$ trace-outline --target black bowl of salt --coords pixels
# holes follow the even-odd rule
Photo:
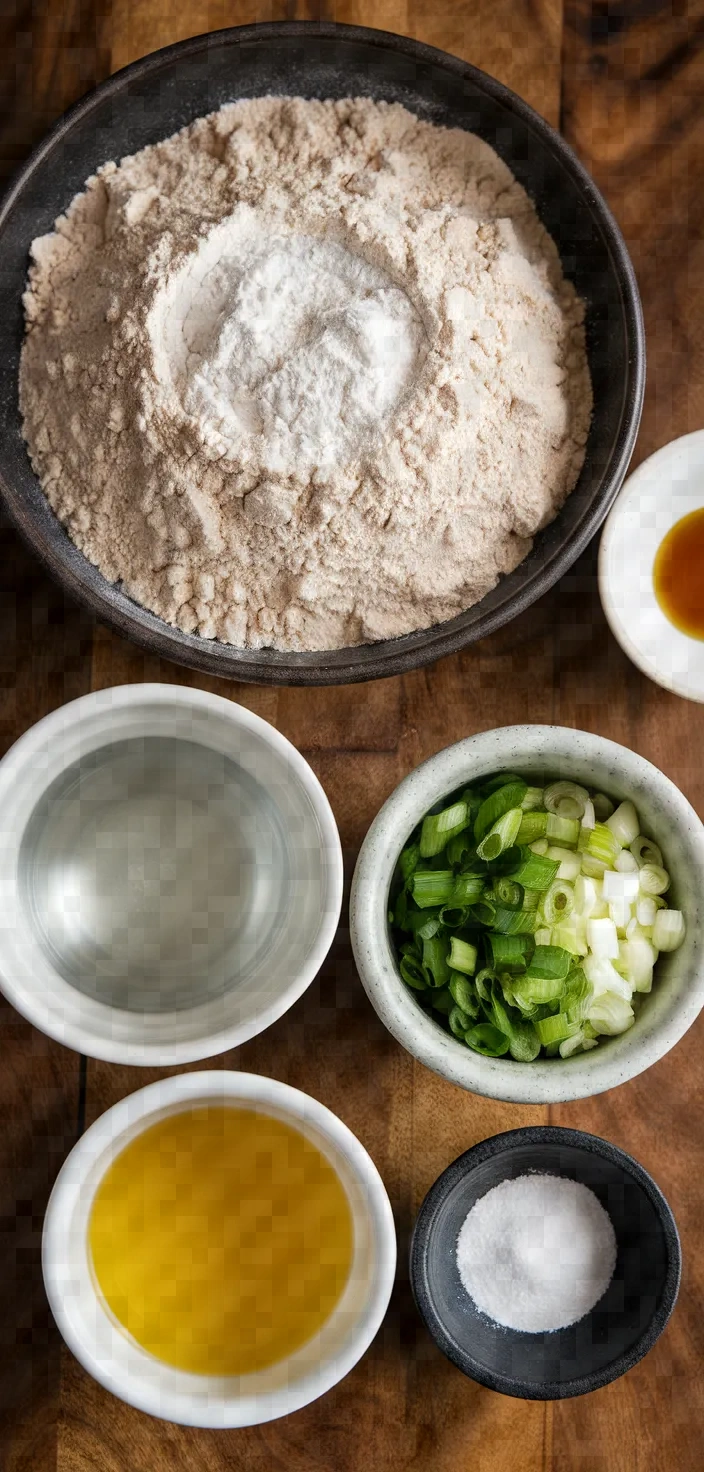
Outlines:
[[[439,1348],[465,1375],[498,1392],[526,1399],[559,1399],[588,1393],[625,1374],[651,1349],[665,1327],[676,1303],[681,1273],[681,1250],[676,1224],[666,1199],[644,1168],[617,1146],[582,1131],[549,1126],[524,1128],[493,1136],[464,1153],[443,1172],[425,1197],[414,1228],[410,1258],[412,1288],[419,1312]]]

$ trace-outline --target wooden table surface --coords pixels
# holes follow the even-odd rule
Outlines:
[[[4,1003],[0,1015],[0,1352],[0,1467],[9,1472],[387,1472],[697,1472],[704,1464],[704,1169],[704,1016],[666,1059],[633,1082],[600,1097],[550,1109],[499,1104],[456,1090],[419,1065],[387,1034],[368,1004],[354,970],[344,923],[323,973],[284,1020],[219,1063],[264,1072],[314,1093],[358,1134],[382,1172],[395,1212],[400,1248],[398,1281],[384,1326],[363,1361],[335,1390],[293,1417],[249,1430],[214,1433],[171,1426],[125,1407],[95,1384],[61,1345],[44,1301],[39,1254],[43,1212],[51,1182],[82,1124],[159,1073],[88,1062],[38,1034]],[[92,689],[146,679],[199,684],[241,702],[273,723],[305,753],[330,796],[350,865],[373,814],[403,775],[425,757],[471,732],[526,719],[586,728],[626,744],[663,768],[704,817],[704,709],[657,689],[630,666],[607,631],[596,593],[594,547],[524,619],[467,652],[405,677],[331,690],[269,689],[208,681],[153,658],[95,626],[53,586],[7,527],[0,527],[0,753],[46,712]],[[673,1320],[653,1351],[627,1377],[583,1399],[545,1405],[504,1398],[469,1382],[437,1352],[414,1312],[404,1263],[414,1213],[430,1183],[461,1150],[498,1130],[547,1121],[592,1130],[630,1151],[652,1172],[672,1204],[684,1242],[684,1282]],[[641,285],[648,339],[649,380],[636,460],[704,421],[704,212],[704,0],[432,0],[342,0],[325,18],[378,25],[443,47],[497,75],[560,127],[601,186],[628,240]],[[151,50],[198,32],[257,19],[318,18],[308,1],[206,0],[18,0],[0,19],[4,98],[0,129],[0,159],[8,173],[65,107],[112,71]]]

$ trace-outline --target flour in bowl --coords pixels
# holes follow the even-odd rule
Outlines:
[[[19,399],[32,462],[53,508],[85,555],[136,601],[188,632],[242,646],[296,650],[334,648],[392,637],[448,619],[475,603],[528,554],[535,532],[553,518],[578,479],[592,406],[581,305],[527,195],[492,149],[472,134],[423,122],[401,106],[360,99],[327,102],[265,98],[228,105],[163,142],[97,171],[48,235],[33,242]]]

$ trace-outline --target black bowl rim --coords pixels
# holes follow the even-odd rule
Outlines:
[[[412,1291],[417,1308],[434,1341],[449,1360],[471,1379],[499,1393],[530,1400],[556,1400],[582,1395],[603,1387],[627,1372],[648,1353],[662,1333],[674,1309],[680,1286],[682,1263],[681,1245],[675,1219],[665,1196],[645,1168],[629,1154],[611,1142],[587,1132],[565,1127],[548,1125],[519,1128],[488,1137],[456,1158],[434,1182],[421,1205],[413,1230],[410,1247],[410,1272]],[[526,1144],[532,1145],[553,1144],[575,1147],[601,1157],[620,1167],[637,1182],[653,1205],[662,1224],[668,1255],[668,1263],[661,1302],[645,1330],[633,1346],[597,1372],[562,1382],[529,1382],[490,1371],[468,1352],[460,1351],[454,1340],[447,1334],[427,1289],[425,1263],[428,1244],[438,1210],[457,1182],[485,1161]]]
[[[293,40],[306,36],[354,41],[400,53],[417,62],[441,68],[472,84],[522,119],[561,162],[596,215],[620,290],[629,353],[621,426],[601,488],[573,531],[535,572],[526,585],[488,613],[465,625],[470,609],[448,621],[392,639],[335,650],[288,653],[274,649],[246,650],[185,633],[142,607],[114,586],[79,552],[49,506],[28,506],[22,494],[0,475],[0,493],[13,523],[42,563],[70,595],[116,631],[151,652],[191,668],[222,677],[263,684],[318,685],[353,683],[403,673],[455,652],[495,631],[523,612],[567,571],[600,527],[624,480],[639,428],[645,385],[645,341],[642,311],[635,273],[622,234],[604,198],[568,143],[533,108],[503,83],[450,53],[398,34],[366,27],[314,21],[260,22],[208,32],[157,50],[119,70],[66,111],[21,166],[0,199],[0,230],[29,179],[66,133],[107,98],[118,97],[131,82],[157,74],[166,63],[221,47],[238,46],[267,38]]]

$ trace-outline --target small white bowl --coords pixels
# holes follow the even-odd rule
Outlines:
[[[212,1071],[171,1077],[133,1093],[102,1115],[77,1142],[61,1169],[46,1209],[42,1249],[44,1280],[52,1313],[68,1346],[88,1373],[115,1395],[144,1412],[181,1424],[217,1428],[254,1425],[294,1412],[325,1393],[351,1370],[370,1344],[382,1322],[392,1290],[396,1259],[396,1240],[392,1212],[383,1182],[365,1149],[343,1122],[313,1098],[280,1082],[247,1073]],[[190,1374],[167,1366],[139,1346],[113,1319],[96,1290],[89,1257],[88,1224],[95,1192],[108,1166],[135,1136],[167,1115],[207,1101],[254,1108],[290,1124],[316,1145],[334,1167],[348,1195],[354,1223],[354,1253],[349,1279],[340,1301],[320,1331],[296,1353],[267,1370],[238,1378]]]
[[[353,881],[350,908],[351,941],[359,974],[372,1003],[390,1032],[419,1060],[453,1082],[482,1095],[515,1102],[541,1104],[573,1100],[602,1092],[630,1079],[664,1056],[687,1031],[704,1005],[704,827],[685,797],[662,772],[631,750],[593,734],[555,726],[523,725],[482,732],[443,750],[413,771],[397,788],[376,817],[363,843]],[[600,1039],[597,1049],[566,1059],[541,1059],[529,1064],[481,1056],[447,1033],[421,1009],[401,979],[392,949],[387,918],[389,889],[399,854],[413,829],[432,806],[458,788],[501,771],[514,771],[538,782],[552,777],[575,781],[609,795],[617,802],[630,797],[640,814],[644,830],[661,847],[672,882],[672,903],[684,911],[688,933],[679,951],[659,957],[652,993],[642,999],[634,1025],[622,1036]]]
[[[339,835],[327,798],[308,764],[289,742],[264,720],[221,696],[174,685],[146,684],[102,690],[66,705],[32,727],[0,761],[0,987],[12,1004],[42,1031],[89,1056],[117,1062],[171,1066],[209,1057],[240,1044],[273,1023],[299,998],[320,968],[333,939],[340,912],[343,876]]]
[[[653,681],[683,697],[702,702],[704,698],[704,641],[686,635],[669,621],[654,595],[653,570],[657,550],[671,527],[683,517],[704,506],[704,429],[684,436],[662,447],[637,468],[625,483],[604,525],[599,552],[599,589],[604,612],[615,637],[632,662]]]

